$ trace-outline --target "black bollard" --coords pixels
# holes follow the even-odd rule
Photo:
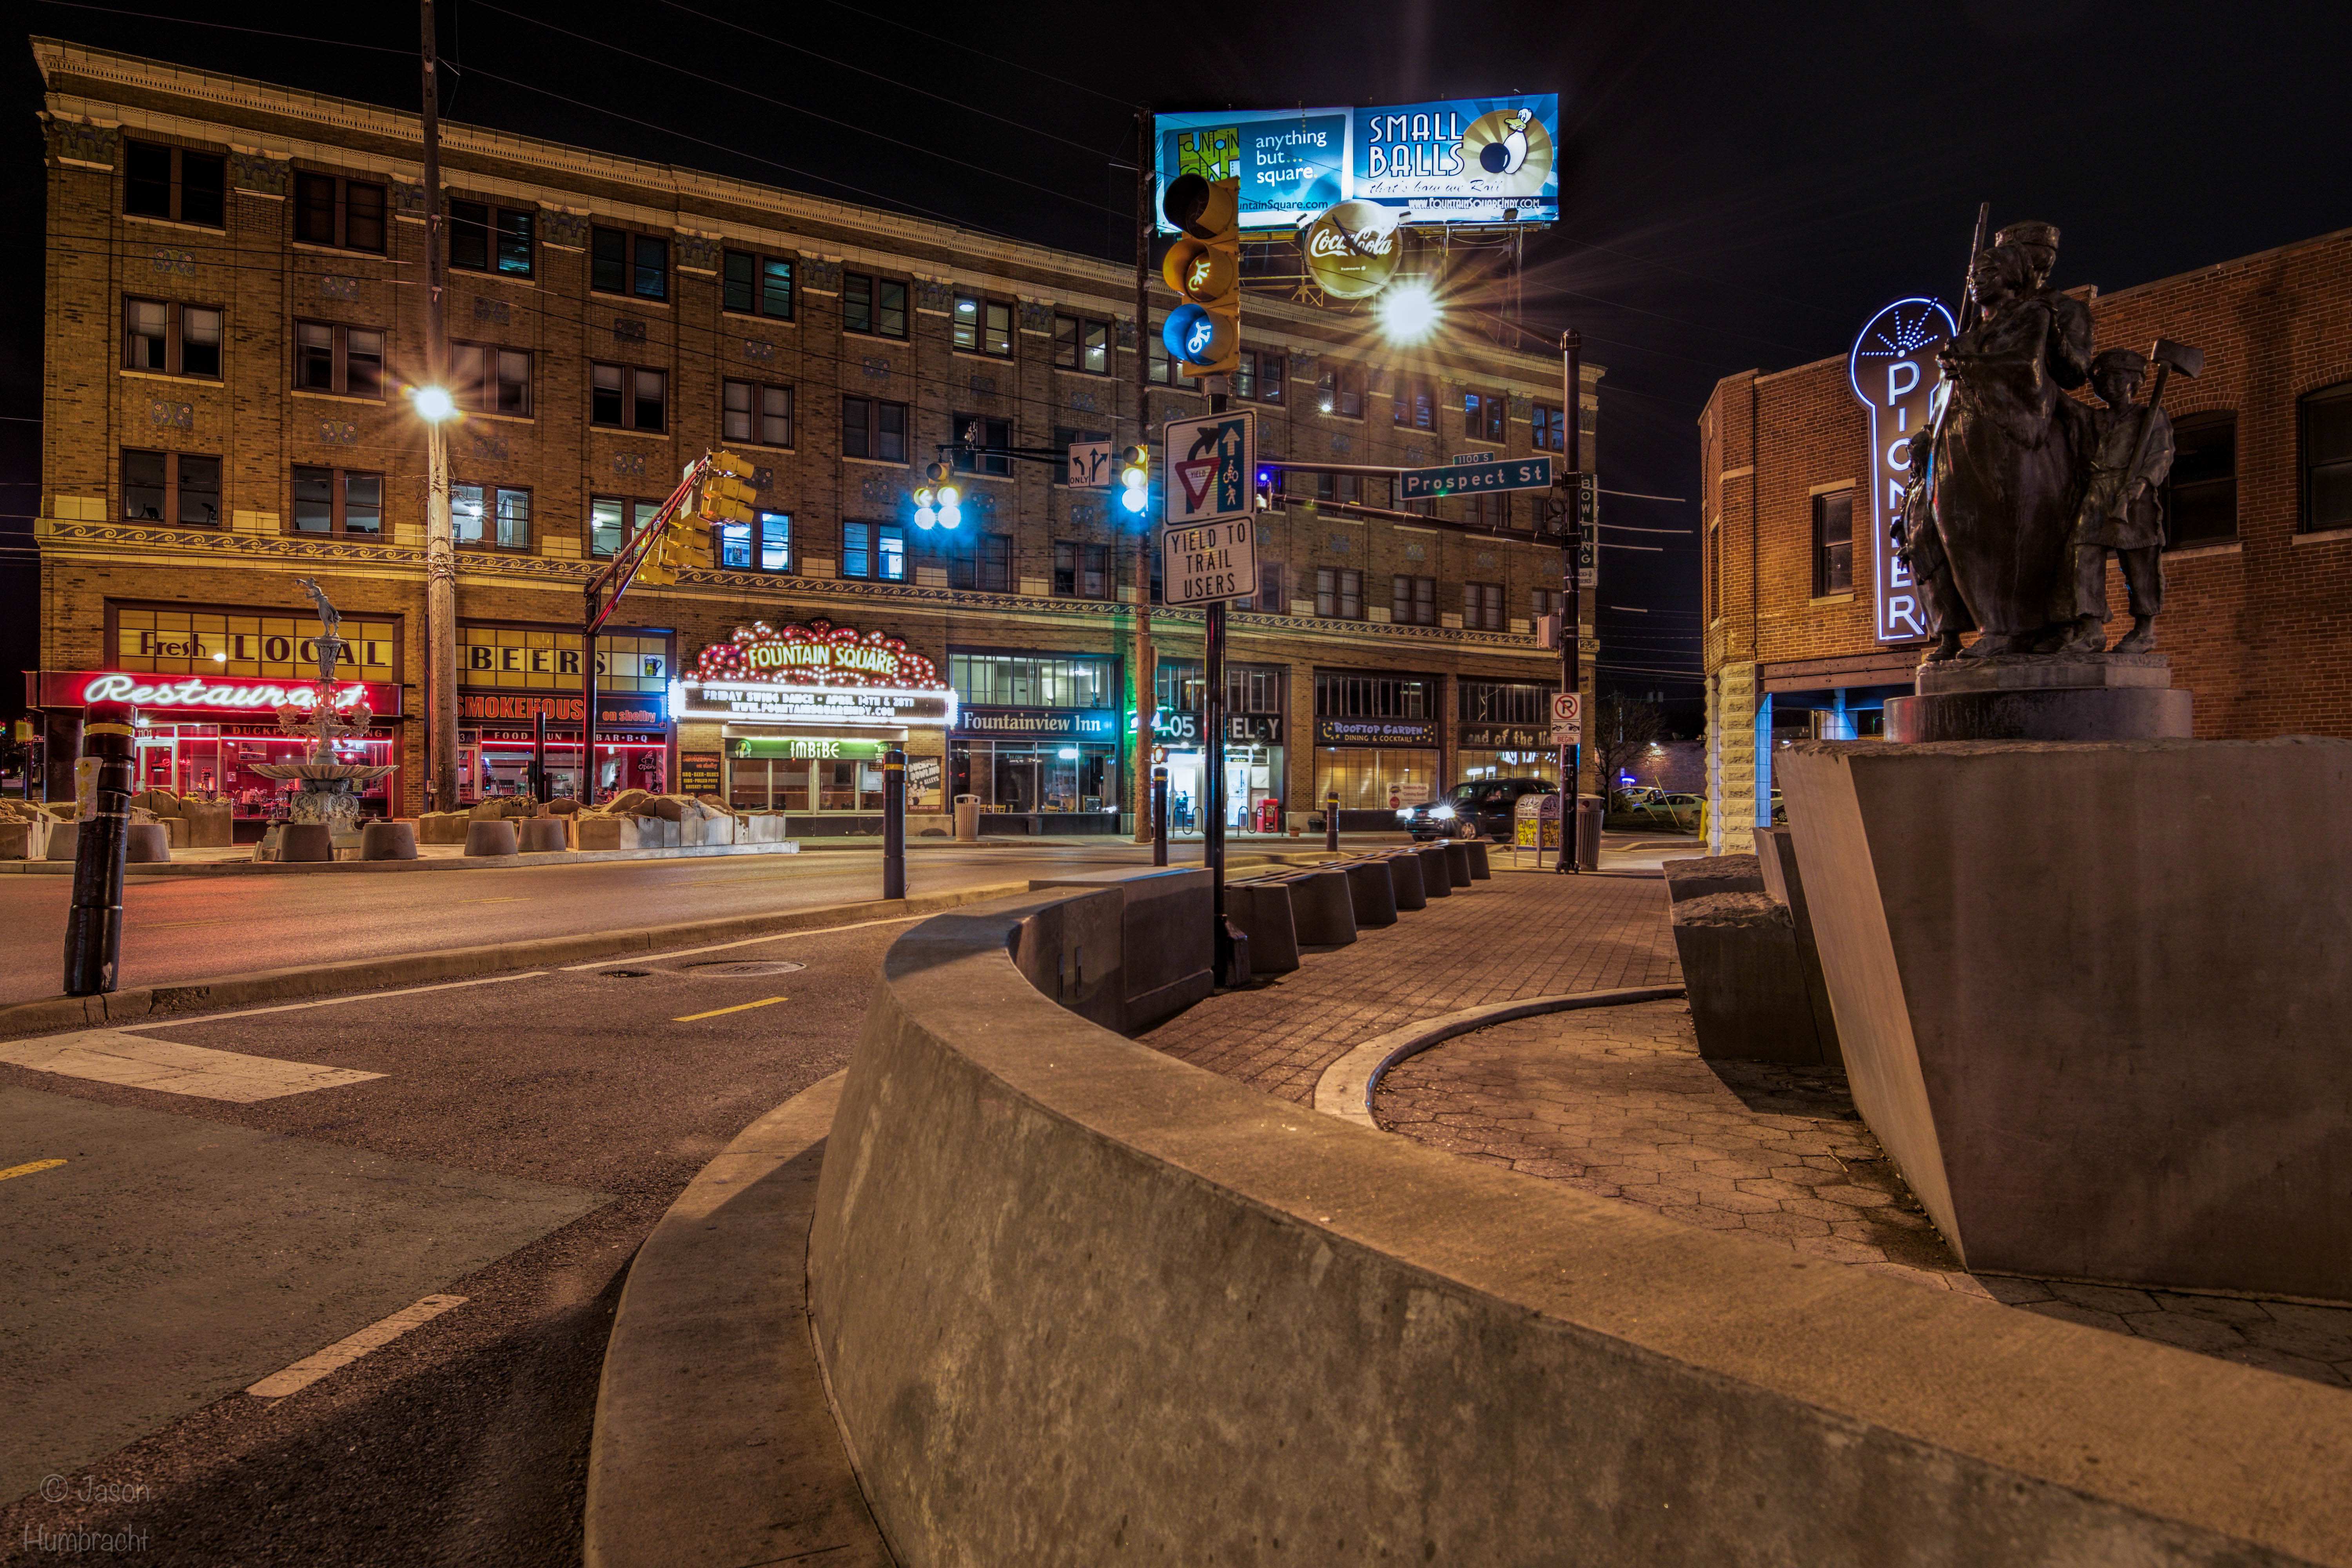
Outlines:
[[[1336,853],[1339,847],[1339,798],[1335,791],[1327,796],[1325,804],[1326,826],[1326,851]]]
[[[85,754],[99,761],[92,809],[78,816],[75,871],[65,949],[65,991],[68,995],[82,996],[113,992],[117,987],[122,912],[122,893],[132,772],[133,730],[131,707],[121,702],[92,702],[86,709],[83,728]]]
[[[1152,863],[1156,868],[1168,866],[1168,815],[1169,774],[1164,764],[1153,768],[1151,784],[1152,837],[1153,847]]]
[[[894,746],[886,752],[884,761],[884,794],[883,899],[902,900],[906,895],[905,858],[905,754],[902,749]]]

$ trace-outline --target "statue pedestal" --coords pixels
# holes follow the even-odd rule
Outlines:
[[[2259,742],[2134,742],[2106,744],[1799,742],[1777,759],[1822,968],[1856,1106],[1968,1268],[2043,1276],[2352,1300],[2352,1056],[2341,1044],[2352,1006],[2352,904],[2343,891],[2352,875],[2352,741],[2302,737]],[[2214,802],[2224,786],[2274,804],[2295,835],[2223,835]]]
[[[2103,654],[2071,656],[2007,656],[1979,659],[1958,658],[1922,666],[1916,674],[1914,697],[1889,699],[1885,705],[1886,739],[1898,742],[2016,741],[2078,742],[2188,739],[2191,734],[2192,694],[2170,688],[2168,661],[2163,654]]]

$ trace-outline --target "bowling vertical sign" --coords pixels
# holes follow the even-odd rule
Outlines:
[[[1880,643],[1897,644],[1924,640],[1930,635],[1921,595],[1906,566],[1895,557],[1890,534],[1909,478],[1912,439],[1924,437],[1933,421],[1933,400],[1938,379],[1935,355],[1956,331],[1951,314],[1935,299],[1913,298],[1891,303],[1873,317],[1856,339],[1849,359],[1850,382],[1856,396],[1869,411],[1871,454],[1869,468],[1871,505],[1857,510],[1856,523],[1869,529],[1874,599],[1874,636]]]

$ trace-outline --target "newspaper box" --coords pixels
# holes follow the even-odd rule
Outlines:
[[[1528,848],[1559,850],[1560,843],[1560,796],[1556,793],[1538,794],[1530,793],[1520,796],[1516,805],[1514,826],[1514,849]]]

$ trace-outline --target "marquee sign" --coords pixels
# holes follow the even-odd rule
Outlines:
[[[672,695],[671,708],[678,718],[864,726],[947,726],[955,721],[954,689],[940,679],[932,661],[909,650],[904,641],[819,620],[777,628],[761,622],[737,631],[729,642],[707,646]]]
[[[44,671],[38,676],[38,706],[58,709],[83,707],[93,701],[124,701],[144,710],[270,714],[286,704],[308,710],[315,701],[315,684],[115,671]],[[337,684],[334,701],[340,710],[362,701],[378,718],[400,716],[403,689],[397,684],[353,681]]]
[[[1929,635],[1925,606],[1906,567],[1895,556],[1890,532],[1908,479],[1913,439],[1925,434],[1933,422],[1934,395],[1938,381],[1935,354],[1957,330],[1951,315],[1933,299],[1906,299],[1883,308],[1864,328],[1849,354],[1850,383],[1856,396],[1869,410],[1871,432],[1870,506],[1856,509],[1853,525],[1869,531],[1874,600],[1874,636],[1880,643],[1897,644],[1924,640]]]

